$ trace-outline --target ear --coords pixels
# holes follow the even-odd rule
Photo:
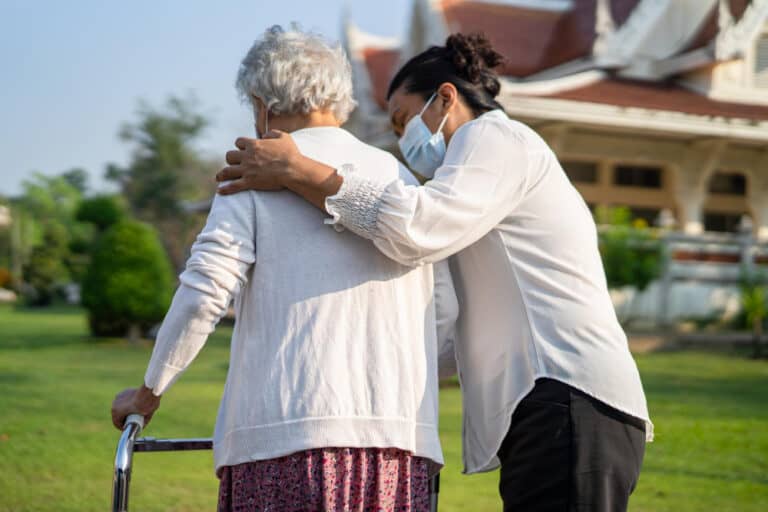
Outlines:
[[[255,95],[251,95],[251,98],[254,105],[260,110],[265,110],[266,106],[263,100]]]
[[[455,85],[449,82],[444,82],[439,87],[437,91],[438,98],[441,105],[442,111],[444,113],[448,112],[453,109],[459,98],[459,94]]]

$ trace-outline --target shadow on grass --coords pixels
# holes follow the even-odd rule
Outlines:
[[[3,328],[0,332],[0,350],[34,350],[79,345],[103,346],[108,345],[120,345],[129,343],[126,338],[116,337],[95,337],[90,335],[87,320],[87,316],[83,309],[71,306],[51,306],[38,308],[20,307],[13,308],[9,307],[0,308],[0,324]],[[152,346],[151,340],[141,340],[136,346]]]
[[[17,385],[32,380],[28,374],[17,372],[0,372],[0,386],[4,386]]]

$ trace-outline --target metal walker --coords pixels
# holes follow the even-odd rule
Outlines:
[[[113,485],[112,512],[128,512],[129,487],[132,469],[133,452],[181,451],[192,450],[205,450],[212,449],[212,439],[208,438],[174,439],[156,439],[151,437],[137,438],[144,426],[144,418],[136,413],[126,418],[125,425],[117,446],[115,459]],[[439,473],[430,480],[430,512],[437,512],[439,488]]]

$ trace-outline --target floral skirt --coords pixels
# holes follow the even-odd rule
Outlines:
[[[279,458],[221,467],[218,512],[287,512],[310,511],[380,511],[425,512],[429,511],[429,481],[427,460],[398,449],[388,448],[323,448],[299,452]]]

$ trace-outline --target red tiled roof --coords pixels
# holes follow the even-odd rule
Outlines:
[[[551,98],[606,104],[624,107],[630,107],[677,112],[710,117],[739,118],[759,121],[768,121],[768,106],[764,106],[717,101],[675,85],[657,84],[609,79],[593,83],[586,86],[545,96]]]
[[[589,55],[595,40],[595,22],[596,0],[575,0],[573,8],[567,11],[557,11],[471,0],[442,0],[441,6],[449,32],[482,32],[488,37],[496,49],[506,57],[507,61],[499,69],[500,74],[509,76],[522,77]],[[612,0],[611,7],[617,25],[623,24],[640,0]]]
[[[399,50],[395,49],[369,48],[363,49],[363,56],[369,75],[374,100],[380,108],[386,109],[386,94],[390,79],[394,76],[395,67],[399,59]]]

